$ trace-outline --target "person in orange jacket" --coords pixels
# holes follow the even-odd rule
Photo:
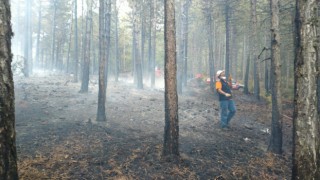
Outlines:
[[[236,109],[234,101],[232,99],[232,95],[231,86],[232,88],[231,75],[229,78],[229,83],[226,79],[224,70],[218,70],[216,74],[216,75],[218,79],[216,82],[216,89],[219,95],[220,107],[220,122],[221,128],[230,128],[229,125],[229,123],[232,118],[235,114],[236,113]]]

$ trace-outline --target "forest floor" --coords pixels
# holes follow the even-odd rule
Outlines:
[[[284,104],[283,145],[283,155],[275,155],[267,151],[270,135],[271,111],[267,101],[256,101],[253,96],[243,94],[239,91],[234,91],[237,112],[231,123],[231,130],[222,130],[219,126],[219,103],[217,99],[210,91],[207,85],[198,86],[195,82],[191,81],[187,89],[179,98],[179,122],[180,134],[179,138],[180,160],[170,162],[161,158],[163,142],[164,126],[164,90],[160,87],[153,89],[146,87],[142,90],[138,90],[123,77],[117,84],[112,80],[108,81],[106,110],[107,116],[107,122],[96,122],[98,84],[96,79],[90,81],[89,93],[83,94],[79,93],[81,84],[72,82],[71,76],[38,72],[29,78],[15,77],[16,128],[17,136],[18,165],[20,179],[34,180],[41,179],[127,179],[260,179],[291,179],[292,119],[291,121],[292,107]]]

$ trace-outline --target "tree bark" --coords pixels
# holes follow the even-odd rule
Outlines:
[[[53,4],[54,8],[53,10],[54,12],[53,17],[52,32],[51,50],[51,69],[52,71],[55,67],[56,69],[55,64],[55,46],[56,36],[55,38],[56,30],[56,18],[57,4],[56,0],[53,0]]]
[[[99,83],[98,100],[97,117],[97,121],[106,121],[105,105],[106,99],[106,93],[105,76],[105,72],[106,52],[106,37],[105,32],[106,34],[105,27],[105,15],[104,17],[105,9],[105,5],[104,0],[99,0],[99,6],[100,4],[99,11]]]
[[[270,0],[271,14],[271,58],[272,80],[272,116],[271,135],[269,149],[272,153],[281,154],[282,152],[282,111],[281,90],[281,84],[280,86],[281,78],[281,71],[280,45],[279,20],[278,16],[279,12],[279,0]]]
[[[244,35],[243,42],[243,52],[242,56],[243,56],[241,64],[241,76],[244,83],[245,75],[245,68],[246,66],[245,67],[246,58],[246,54],[247,56],[246,51],[247,44],[246,41],[246,35]]]
[[[105,50],[106,52],[105,57],[106,55],[105,68],[105,88],[107,88],[109,66],[111,55],[110,56],[111,48],[111,9],[112,5],[111,0],[106,0],[106,2],[105,9],[106,7],[105,16],[105,25],[106,31],[105,29],[106,41],[106,48]]]
[[[269,74],[270,74],[269,66],[272,66],[270,65],[269,65],[269,61],[265,60],[264,61],[264,84],[265,92],[266,94],[270,94],[270,79],[271,79]],[[267,35],[265,35],[265,41],[267,44],[268,40]],[[267,54],[265,54],[264,59],[268,58],[267,57]]]
[[[183,58],[184,66],[183,73],[182,82],[185,87],[187,86],[188,72],[188,35],[189,27],[188,29],[189,20],[188,15],[189,17],[189,9],[191,4],[191,0],[186,0],[183,6],[183,16],[184,16],[183,20],[182,24],[183,23],[184,32],[183,36],[184,41],[183,48],[184,48],[183,53]]]
[[[252,31],[253,41],[251,44],[253,56],[253,64],[254,66],[253,71],[254,89],[254,95],[257,100],[260,100],[260,95],[259,70],[259,61],[257,57],[256,47],[257,45],[257,24],[256,5],[256,1],[258,0],[251,0],[251,9]]]
[[[84,52],[84,57],[82,75],[82,79],[80,93],[86,93],[88,92],[89,80],[90,61],[90,57],[91,39],[91,35],[92,17],[92,4],[93,2],[91,0],[89,7],[89,9],[87,15],[86,22],[85,45],[84,43],[85,48],[83,54]]]
[[[296,36],[295,43],[296,49],[295,68],[294,66],[295,72],[295,91],[293,127],[293,162],[292,179],[320,179],[320,130],[320,121],[319,123],[320,114],[317,109],[318,105],[319,97],[317,93],[317,78],[319,78],[319,66],[318,68],[319,59],[318,55],[319,51],[319,45],[318,41],[319,39],[317,30],[318,22],[317,15],[318,5],[316,0],[296,0],[296,32],[295,30]]]
[[[143,1],[142,0],[140,6],[141,10],[140,11],[141,31],[140,35],[141,39],[140,44],[141,42],[140,46],[141,50],[140,51],[140,59],[142,72],[141,74],[143,77],[143,72],[146,72],[147,68],[145,68],[145,64],[144,60],[145,54],[145,41],[146,37],[145,39],[146,34],[145,15],[146,15],[145,12],[145,2]]]
[[[237,27],[236,23],[233,22],[232,25],[232,34],[231,38],[232,44],[232,53],[231,64],[230,68],[231,66],[232,77],[236,80],[238,80],[237,70],[238,66],[238,51],[237,34]],[[236,18],[234,14],[236,13],[232,12],[232,19],[236,19]]]
[[[182,84],[183,68],[184,46],[184,38],[183,33],[184,35],[183,20],[184,18],[182,1],[179,1],[178,8],[176,8],[180,10],[178,14],[179,14],[179,21],[178,26],[177,28],[179,33],[178,34],[178,45],[179,43],[178,49],[178,53],[177,58],[178,62],[177,69],[177,90],[178,94],[182,94],[183,87]]]
[[[175,24],[175,13],[174,0],[165,0],[165,23],[164,27],[165,57],[165,121],[164,136],[163,155],[164,157],[175,158],[179,155],[179,132],[178,109],[178,105],[177,84],[176,73],[177,69],[176,62],[176,47]]]
[[[317,82],[317,89],[318,103],[317,101],[318,105],[318,115],[320,112],[320,73],[318,73]],[[320,1],[318,1],[318,24],[317,28],[318,26],[317,33],[319,34],[317,34],[319,37],[320,29],[320,20],[319,22],[320,16]],[[317,60],[317,72],[320,72],[320,51],[318,47]]]
[[[157,10],[157,1],[155,0],[153,2],[154,6],[153,7],[153,17],[152,22],[153,20],[152,26],[153,24],[152,32],[153,36],[152,41],[153,46],[152,51],[152,60],[151,64],[152,68],[151,79],[151,87],[154,87],[155,85],[155,73],[156,57],[156,45],[157,31],[156,26],[157,28],[157,15],[156,17],[157,13],[156,14]]]
[[[17,180],[18,178],[17,162],[16,141],[15,125],[14,102],[14,88],[13,77],[11,69],[12,56],[11,47],[11,40],[13,33],[11,27],[11,19],[10,0],[2,0],[0,3],[0,7],[1,11],[0,16],[0,77],[0,179],[7,180]]]
[[[208,31],[208,43],[209,59],[208,57],[209,65],[210,83],[210,88],[213,92],[214,88],[214,84],[215,80],[214,75],[214,60],[213,47],[213,42],[215,39],[211,36],[213,35],[212,24],[213,20],[212,19],[212,1],[207,1],[209,0],[205,1],[205,15],[207,23]]]
[[[249,87],[248,89],[249,83],[248,84],[249,80],[250,62],[250,55],[248,55],[246,62],[245,74],[244,83],[244,91],[242,91],[246,94],[249,94]]]
[[[118,82],[119,76],[120,67],[119,50],[119,30],[118,32],[119,27],[118,23],[119,19],[118,14],[118,9],[116,4],[117,0],[114,0],[115,17],[115,82]]]
[[[135,58],[134,56],[135,62],[135,71],[137,80],[136,83],[138,89],[143,89],[143,85],[142,68],[142,62],[140,53],[139,48],[139,41],[138,43],[139,32],[137,26],[136,28],[137,22],[138,13],[137,15],[138,5],[138,4],[139,3],[135,2],[133,13],[134,19],[133,27],[134,35],[134,42],[133,46],[134,48],[134,52]]]
[[[75,20],[74,21],[75,26],[74,31],[75,31],[74,34],[74,82],[78,82],[78,65],[79,61],[78,56],[78,25],[77,21],[78,23],[77,16],[77,0],[75,0],[74,15]]]
[[[41,12],[41,1],[39,1],[39,7],[38,22],[37,38],[36,54],[36,59],[35,57],[36,61],[35,59],[36,66],[40,67],[39,66],[40,52],[40,41],[41,25],[41,21],[42,17]]]
[[[228,80],[230,73],[230,11],[229,0],[226,0],[225,9],[225,19],[226,39],[225,56],[225,74]]]
[[[31,64],[30,61],[32,61],[31,57],[32,57],[31,53],[31,49],[30,44],[31,46],[31,42],[30,42],[32,37],[31,36],[31,4],[30,6],[31,1],[29,0],[27,2],[26,0],[25,6],[26,10],[25,11],[25,28],[24,33],[25,31],[24,48],[24,68],[23,72],[25,77],[29,77],[31,69],[30,64]]]
[[[70,30],[69,39],[68,46],[67,59],[66,66],[67,64],[66,71],[68,74],[70,70],[70,54],[71,46],[72,34],[73,28],[72,30],[73,24],[73,11],[72,9],[71,18]]]
[[[152,62],[152,29],[154,21],[154,4],[153,0],[149,0],[149,24],[148,31],[149,29],[148,44],[148,75],[150,78],[150,83],[151,88],[154,88],[154,82],[152,78],[154,78],[154,72],[155,74],[154,65]]]

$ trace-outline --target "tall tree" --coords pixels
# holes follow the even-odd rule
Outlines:
[[[254,94],[257,100],[258,99],[259,101],[260,97],[260,92],[259,73],[259,61],[257,55],[257,47],[256,49],[257,43],[257,13],[256,6],[257,0],[251,0],[251,13],[252,29],[252,33],[253,39],[251,43],[253,59],[253,67],[254,65],[253,71],[254,89]]]
[[[189,32],[188,34],[189,28],[189,9],[191,5],[191,0],[186,0],[183,6],[183,22],[182,22],[184,30],[183,33],[184,31],[183,37],[184,41],[183,46],[184,50],[183,51],[183,58],[184,66],[183,64],[184,69],[183,70],[183,74],[182,81],[184,86],[187,86],[188,66],[188,38]]]
[[[75,25],[74,30],[74,54],[73,58],[74,62],[74,82],[78,82],[78,65],[79,61],[78,56],[79,52],[78,54],[78,20],[77,15],[78,17],[77,12],[77,0],[74,0],[74,27]]]
[[[184,46],[184,30],[186,30],[183,27],[184,12],[182,3],[186,0],[182,0],[178,2],[178,4],[177,9],[179,10],[178,17],[177,29],[179,33],[177,34],[178,38],[178,45],[177,64],[177,90],[178,94],[182,94],[182,93],[183,85],[182,87],[183,81],[182,82],[183,72],[183,68]]]
[[[31,18],[31,6],[32,0],[25,0],[25,32],[24,30],[25,35],[24,44],[25,44],[24,49],[24,76],[28,78],[31,72],[32,60],[32,38],[31,23],[32,25]]]
[[[155,68],[156,64],[157,50],[157,20],[158,10],[160,7],[158,9],[157,0],[154,0],[154,10],[153,27],[152,29],[153,33],[152,44],[153,45],[152,52],[152,67],[151,82],[153,88],[155,85]]]
[[[57,8],[57,4],[56,0],[53,0],[52,5],[53,5],[53,9],[54,13],[52,18],[53,18],[52,30],[51,34],[52,33],[51,49],[51,69],[54,69],[55,58],[54,53],[55,55],[55,46],[56,36],[55,38],[56,32],[56,16]]]
[[[139,47],[139,43],[138,39],[139,35],[139,31],[137,27],[138,21],[138,2],[134,2],[133,11],[133,28],[134,36],[133,47],[135,64],[135,71],[136,75],[134,76],[138,79],[137,80],[136,84],[138,89],[143,89],[143,85],[142,68],[142,58],[141,60],[142,55],[140,54]]]
[[[210,84],[211,91],[212,90],[214,90],[214,84],[215,80],[214,75],[214,61],[213,42],[214,38],[212,37],[213,35],[212,25],[213,23],[212,14],[212,10],[213,2],[209,0],[205,0],[204,3],[204,11],[207,24],[208,32],[208,36],[209,60],[208,58],[209,64]]]
[[[164,31],[165,53],[165,95],[165,122],[164,135],[163,156],[173,158],[179,156],[179,132],[178,109],[178,103],[176,71],[177,71],[176,60],[176,46],[175,23],[175,11],[174,0],[165,0],[165,16]]]
[[[87,11],[86,24],[85,39],[85,43],[84,45],[85,47],[83,51],[84,55],[82,70],[82,79],[80,93],[87,93],[88,91],[89,79],[90,61],[90,56],[91,50],[90,52],[91,44],[91,40],[92,14],[92,4],[93,4],[92,0],[90,1],[88,1],[88,6],[87,6],[89,10]]]
[[[145,50],[146,28],[146,4],[145,0],[139,0],[141,1],[140,4],[140,22],[141,26],[140,27],[141,31],[140,32],[141,42],[140,46],[141,50],[140,51],[141,67],[144,73],[147,68],[145,68],[145,64],[144,60],[145,54]]]
[[[279,21],[279,16],[278,18],[279,10],[279,0],[270,0],[271,14],[271,58],[272,86],[271,91],[272,89],[272,115],[271,132],[271,136],[269,150],[274,153],[281,154],[282,152],[282,110],[281,91],[281,87],[280,83],[281,77],[280,62],[281,64],[280,51],[280,44]]]
[[[319,52],[319,42],[318,44],[319,36],[317,26],[319,25],[317,13],[318,9],[318,5],[316,0],[296,0],[296,40],[295,44],[296,48],[295,61],[295,89],[295,101],[293,127],[293,164],[292,179],[320,179],[320,130],[320,113],[318,109],[317,110],[319,97],[317,93],[317,79],[319,76],[319,63],[319,58],[317,53]]]
[[[317,82],[317,87],[318,103],[317,101],[318,105],[318,112],[320,112],[320,73],[318,73]],[[317,31],[318,29],[317,33],[318,31],[318,35],[319,37],[320,29],[320,20],[319,22],[320,14],[320,2],[318,2],[318,26],[316,27],[318,27]],[[316,67],[318,68],[317,71],[320,72],[320,51],[318,51],[317,65]]]
[[[156,11],[157,5],[157,0],[150,0],[150,28],[149,53],[150,70],[149,70],[151,77],[151,87],[153,88],[155,85],[155,69],[156,59],[156,37],[157,31],[156,26],[157,28],[157,23],[156,18],[157,18],[156,14],[157,10]]]
[[[114,8],[115,14],[114,12],[115,18],[115,81],[118,82],[120,68],[120,64],[119,47],[119,24],[118,26],[119,19],[118,10],[119,12],[117,5],[117,0],[114,0]]]
[[[70,71],[70,58],[71,44],[72,40],[73,22],[74,21],[73,18],[73,9],[71,13],[70,17],[71,16],[70,31],[69,37],[68,41],[69,39],[68,45],[67,58],[66,67],[67,65],[66,69],[66,72],[69,73]]]
[[[266,59],[267,55],[266,54],[264,61],[264,71],[265,69],[264,76],[264,85],[265,91],[268,95],[270,92],[270,82],[269,78],[270,80],[269,75],[269,63]],[[265,40],[267,44],[267,39],[268,39],[266,35],[265,36]]]
[[[84,0],[81,0],[81,11],[80,26],[81,24],[80,31],[80,53],[79,51],[80,57],[80,61],[79,65],[80,65],[79,73],[79,77],[83,77],[82,72],[83,74],[83,67],[85,59],[86,37],[85,32],[86,34],[85,26],[87,18],[85,17],[84,12]],[[88,6],[85,7],[88,8]]]
[[[246,63],[245,67],[244,82],[244,89],[243,91],[245,94],[249,94],[249,87],[248,89],[249,83],[249,79],[250,63],[250,55],[248,55],[247,59],[245,63]]]
[[[226,51],[225,58],[225,73],[227,78],[229,77],[230,73],[230,48],[230,40],[231,42],[230,33],[230,28],[231,30],[230,23],[230,19],[231,9],[229,0],[226,0],[225,3],[225,21],[226,38],[226,42],[225,51]]]
[[[231,60],[230,69],[231,73],[235,80],[238,80],[237,70],[238,68],[238,50],[239,50],[237,41],[238,41],[237,37],[238,33],[238,28],[236,23],[234,22],[236,21],[232,21],[231,26],[231,39],[232,43],[231,48]],[[231,19],[235,19],[237,18],[234,10],[233,12],[232,10],[231,15]]]
[[[112,5],[111,0],[106,0],[105,8],[105,27],[106,45],[105,53],[106,58],[105,65],[105,88],[107,88],[108,74],[109,66],[108,66],[110,61],[111,41],[111,9]]]
[[[9,0],[2,0],[0,3],[0,7],[1,11],[0,16],[0,77],[0,179],[7,180],[14,180],[18,179],[17,161],[17,157],[15,137],[15,130],[14,97],[14,88],[13,77],[11,69],[12,56],[11,47],[11,40],[13,33],[11,27],[11,13]]]
[[[106,37],[105,32],[106,34],[105,27],[105,5],[104,0],[99,0],[99,83],[98,100],[97,117],[97,121],[106,121],[105,105],[106,99],[106,86],[105,77],[106,47]]]
[[[152,38],[153,30],[152,28],[154,23],[154,0],[149,0],[149,24],[148,31],[149,29],[148,46],[148,74],[150,78],[150,85],[153,89],[155,82],[155,73],[154,66],[152,59]]]
[[[40,47],[40,43],[41,27],[41,21],[42,17],[41,13],[42,15],[41,10],[41,1],[39,1],[39,5],[38,20],[38,25],[37,36],[37,40],[36,55],[36,65],[39,66]]]

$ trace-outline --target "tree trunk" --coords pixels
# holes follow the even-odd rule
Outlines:
[[[317,1],[313,0],[296,0],[296,38],[295,44],[296,48],[295,50],[296,54],[294,71],[295,73],[295,91],[293,127],[293,164],[292,179],[320,179],[320,130],[319,132],[320,126],[320,113],[317,109],[318,105],[319,97],[317,93],[317,78],[319,78],[319,66],[317,67],[319,60],[318,54],[319,50],[317,26],[318,26],[317,17],[317,12],[318,8]]]
[[[285,54],[283,60],[284,58],[285,64],[285,76],[284,74],[285,78],[285,90],[289,92],[290,91],[289,86],[290,70],[291,64],[290,60],[291,58],[289,54],[290,53],[289,51],[285,51],[284,54]]]
[[[29,74],[32,74],[33,70],[33,66],[32,49],[32,23],[33,25],[32,18],[32,6],[33,0],[29,0],[28,3],[28,15],[29,21],[28,19],[29,25],[29,26],[27,30],[28,32],[28,52],[29,50],[28,57],[28,66]]]
[[[81,21],[80,26],[81,24],[80,31],[80,55],[79,72],[79,76],[81,80],[83,76],[83,68],[85,59],[86,49],[86,31],[85,27],[87,19],[84,14],[84,0],[81,0]],[[89,6],[85,7],[88,8],[88,7]]]
[[[56,18],[57,4],[56,0],[54,0],[53,3],[54,8],[53,10],[54,12],[53,17],[52,32],[51,50],[51,69],[52,71],[55,67],[56,69],[55,64],[55,39],[56,41],[55,37],[56,27],[55,29],[56,25]]]
[[[148,78],[149,76],[151,81],[150,85],[152,89],[154,86],[154,84],[152,84],[152,72],[154,75],[154,65],[152,63],[152,31],[154,15],[154,7],[153,0],[149,0],[149,11],[150,9],[149,16],[149,28],[148,26],[149,31],[148,44]],[[153,77],[154,79],[154,76]]]
[[[15,125],[14,102],[14,88],[13,77],[11,69],[12,56],[11,47],[11,40],[13,33],[11,27],[11,15],[10,4],[9,0],[2,0],[0,3],[0,7],[1,11],[0,16],[0,67],[1,71],[0,76],[0,135],[0,179],[7,180],[17,180],[18,178],[17,162],[16,141]]]
[[[178,94],[182,94],[182,90],[183,88],[182,84],[183,68],[184,47],[184,34],[183,21],[184,17],[183,10],[183,6],[181,5],[182,1],[179,1],[178,8],[180,10],[179,17],[178,32],[180,32],[180,34],[178,34],[179,38],[178,45],[179,43],[178,54],[178,58],[177,75],[177,90]]]
[[[136,32],[135,27],[137,25],[133,24],[136,22],[133,20],[132,21],[132,51],[131,49],[132,55],[132,74],[134,79],[134,83],[138,82],[137,81],[136,64],[136,46],[135,48],[136,42],[135,44],[136,40],[137,37],[136,36],[135,30]]]
[[[271,52],[272,86],[272,114],[271,135],[269,149],[272,152],[278,154],[282,154],[282,109],[281,92],[281,88],[280,84],[281,80],[281,71],[280,67],[281,62],[280,53],[280,45],[279,20],[278,16],[279,12],[279,0],[270,0],[271,14]]]
[[[245,76],[244,81],[244,91],[242,91],[246,94],[249,94],[249,87],[248,89],[249,83],[248,84],[249,80],[250,62],[250,55],[248,55],[246,62]]]
[[[157,22],[156,20],[157,16],[156,17],[157,7],[156,0],[153,0],[153,4],[152,19],[152,27],[153,25],[152,32],[153,37],[151,42],[153,45],[152,52],[153,50],[152,55],[151,60],[152,58],[151,64],[152,68],[151,79],[151,87],[154,87],[155,85],[155,72],[156,56],[156,42],[157,32],[156,28]]]
[[[270,94],[270,78],[269,73],[270,75],[269,66],[269,61],[265,60],[267,59],[267,53],[264,58],[264,84],[265,92],[267,95]],[[265,37],[265,42],[267,43],[268,41],[267,34]]]
[[[83,54],[84,52],[84,57],[82,75],[82,79],[80,93],[86,93],[88,92],[89,78],[90,63],[90,59],[91,37],[92,17],[92,4],[93,2],[91,0],[89,7],[89,9],[87,15],[86,22],[85,45],[84,43],[85,48]]]
[[[38,22],[38,26],[37,35],[37,39],[36,54],[36,61],[35,59],[36,66],[40,67],[39,66],[40,46],[40,41],[41,25],[41,21],[42,17],[41,12],[41,1],[39,1],[39,7]]]
[[[106,53],[105,70],[105,88],[107,88],[109,66],[111,55],[110,56],[111,46],[111,9],[112,5],[111,0],[106,0],[106,6],[105,4],[106,10],[105,15],[105,19],[106,37],[106,50],[105,48]]]
[[[141,74],[143,77],[143,72],[146,72],[145,64],[144,60],[145,54],[145,38],[146,40],[145,35],[146,35],[145,18],[145,9],[144,11],[145,5],[143,0],[140,5],[141,10],[140,11],[141,30],[140,37],[141,35],[141,44],[140,49],[141,47],[140,54],[140,59],[142,72]]]
[[[207,23],[208,31],[208,42],[209,60],[208,58],[209,64],[208,62],[209,66],[210,82],[210,87],[213,92],[214,89],[214,84],[215,80],[214,75],[214,63],[213,44],[213,40],[216,40],[211,36],[213,35],[212,26],[212,21],[213,23],[212,16],[212,1],[208,0],[210,1],[204,1],[206,2],[205,6],[205,15]]]
[[[67,59],[66,66],[67,64],[66,71],[68,74],[70,70],[70,54],[71,46],[72,32],[73,28],[72,30],[73,24],[73,12],[71,12],[71,21],[70,28],[69,41],[68,46]]]
[[[179,156],[179,132],[178,109],[178,103],[176,71],[177,71],[176,60],[176,47],[175,24],[175,13],[174,0],[165,0],[165,21],[164,26],[165,58],[165,121],[164,136],[163,155],[164,157],[175,158]]]
[[[236,23],[232,23],[232,47],[231,70],[232,74],[231,72],[233,78],[237,80],[238,78],[237,72],[238,64],[238,51],[237,34],[237,28]],[[232,13],[232,18],[236,18],[234,16],[234,13]]]
[[[209,26],[209,31],[208,35],[209,35],[208,39],[209,45],[209,66],[210,70],[209,68],[210,80],[210,87],[212,91],[215,89],[215,80],[216,82],[215,76],[214,59],[213,52],[214,54],[213,49],[213,42],[214,38],[212,36],[212,17],[210,17]],[[213,25],[215,26],[214,22]]]
[[[55,64],[52,66],[55,67],[56,70],[59,70],[59,52],[61,48],[61,46],[57,46],[56,50],[55,51],[55,62],[54,60]],[[63,44],[60,42],[62,41],[58,39],[57,42],[57,44]]]
[[[31,34],[31,12],[30,5],[31,1],[29,0],[27,0],[25,3],[25,31],[24,29],[25,33],[24,45],[25,43],[24,50],[24,71],[23,69],[24,75],[25,77],[29,77],[30,73],[30,61],[32,61],[32,59],[30,59],[31,55],[31,46],[30,48],[31,42],[30,44],[31,37],[32,39],[30,32]]]
[[[269,74],[269,69],[268,64],[269,63],[265,62],[265,90],[268,95],[270,93],[270,89],[269,84],[270,80],[268,79],[270,79]]]
[[[317,95],[318,103],[317,101],[318,105],[318,115],[320,112],[320,73],[318,73],[317,82]],[[320,3],[318,0],[318,24],[317,28],[318,26],[317,32],[319,37],[320,29],[320,20],[319,22],[320,16]],[[320,72],[320,51],[318,46],[317,61],[317,72]]]
[[[189,8],[191,4],[191,0],[186,0],[185,4],[183,6],[184,15],[183,24],[184,32],[183,36],[184,42],[183,48],[184,48],[183,52],[183,56],[184,68],[183,73],[182,82],[185,87],[187,86],[188,72],[188,35],[189,27],[188,29],[189,20],[188,15],[189,17]]]
[[[225,56],[225,74],[227,78],[227,80],[230,74],[230,9],[229,2],[230,1],[226,0],[225,11],[225,18],[226,38]]]
[[[244,63],[245,65],[246,55],[246,45],[247,47],[246,39],[246,35],[244,35],[243,42],[243,52],[242,56],[243,56],[241,63],[241,76],[244,83],[245,75],[245,67]]]
[[[141,57],[139,49],[139,41],[138,43],[139,32],[137,26],[136,28],[137,22],[138,13],[137,15],[138,5],[138,4],[139,3],[135,2],[133,13],[134,18],[133,29],[135,35],[133,47],[134,45],[135,49],[134,47],[135,63],[135,68],[136,76],[137,80],[136,83],[138,89],[143,89],[143,83],[142,70],[142,66]]]
[[[117,0],[114,0],[115,17],[115,82],[118,82],[120,68],[119,49],[119,34],[118,30],[119,28],[118,21],[119,21],[117,5],[116,4]]]
[[[97,121],[106,121],[105,105],[106,99],[106,93],[105,76],[105,72],[106,52],[106,37],[105,32],[106,34],[105,27],[105,15],[104,17],[105,9],[105,5],[104,0],[99,0],[99,6],[100,4],[99,11],[99,83],[98,100],[97,117]]]
[[[251,43],[253,59],[253,70],[254,88],[254,94],[256,99],[259,100],[260,100],[260,92],[259,73],[259,61],[257,57],[256,47],[258,42],[257,41],[257,24],[256,5],[256,0],[251,0],[251,10],[252,26],[252,30],[253,42]]]
[[[75,23],[74,34],[74,82],[78,82],[78,61],[79,63],[78,56],[78,25],[77,20],[78,22],[77,17],[77,0],[75,0],[74,17],[75,21],[74,25]]]

